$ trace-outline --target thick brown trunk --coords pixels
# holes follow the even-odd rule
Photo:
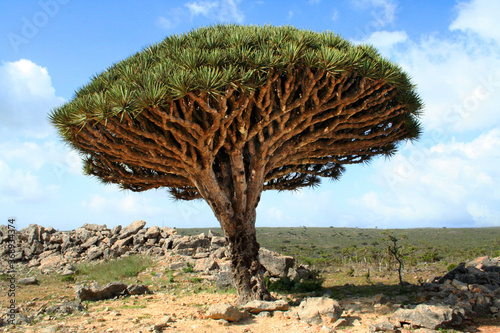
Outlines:
[[[244,304],[252,300],[271,300],[273,299],[266,287],[263,279],[264,269],[258,260],[259,250],[259,245],[256,238],[255,227],[255,221],[243,221],[237,217],[243,223],[237,223],[238,228],[234,234],[226,234],[226,238],[228,242],[230,252],[231,264],[233,272],[233,278],[238,294],[238,304]]]

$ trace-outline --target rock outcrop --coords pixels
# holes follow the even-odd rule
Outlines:
[[[75,263],[112,259],[135,254],[144,254],[156,256],[175,256],[181,258],[169,266],[173,270],[182,269],[190,265],[193,271],[216,276],[217,286],[223,289],[232,285],[232,277],[225,238],[211,232],[194,236],[179,236],[175,228],[153,226],[146,229],[146,221],[138,220],[124,227],[120,225],[110,229],[105,225],[91,224],[85,224],[76,230],[68,231],[57,231],[51,227],[47,228],[34,224],[20,230],[17,234],[17,250],[15,254],[15,261],[27,263],[30,268],[37,268],[42,274],[56,272],[66,276],[75,273]],[[306,277],[309,271],[301,267],[294,269],[295,261],[293,257],[281,255],[275,252],[262,248],[259,253],[261,262],[266,271],[266,276],[277,278],[288,276],[293,279]],[[8,247],[8,227],[1,225],[0,230],[0,253],[2,261],[7,261]]]

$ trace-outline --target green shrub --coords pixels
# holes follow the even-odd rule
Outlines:
[[[103,284],[129,277],[136,277],[141,272],[151,266],[153,262],[150,257],[141,255],[132,255],[127,257],[112,260],[108,260],[97,264],[89,263],[83,264],[77,267],[78,269],[76,274],[80,276],[84,276],[89,280],[93,280]]]
[[[299,281],[301,280],[297,279],[291,280],[289,277],[284,277],[277,280],[278,281],[271,282],[269,278],[265,278],[265,282],[267,287],[269,291],[282,292],[306,292],[321,291],[323,288],[323,279],[317,278],[317,277],[312,279]]]
[[[453,263],[449,264],[447,267],[447,271],[451,271],[453,269],[457,267],[457,265]]]
[[[182,270],[186,273],[190,273],[194,272],[194,270],[192,264],[188,263],[187,262],[187,267],[182,268]]]
[[[346,276],[349,277],[353,277],[355,272],[354,268],[353,267],[349,267],[349,268],[346,272]]]
[[[75,279],[74,275],[65,275],[67,276],[62,276],[61,278],[61,282],[75,282],[76,279]]]

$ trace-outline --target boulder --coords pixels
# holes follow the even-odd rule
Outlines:
[[[67,264],[67,259],[64,258],[62,254],[58,253],[52,253],[45,257],[40,260],[40,264],[39,269],[44,273],[48,273],[54,271]]]
[[[168,227],[164,227],[160,228],[160,230],[162,237],[167,238],[170,236],[176,235],[177,234],[177,230],[173,228]]]
[[[87,252],[87,259],[90,260],[94,260],[99,258],[102,257],[103,253],[103,251],[101,248],[94,246],[90,248],[89,248]]]
[[[111,231],[112,235],[117,236],[118,236],[122,229],[122,226],[120,225],[118,225],[114,227]]]
[[[64,315],[85,310],[85,309],[81,302],[77,301],[73,301],[71,302],[67,302],[57,305],[51,306],[45,309],[45,313],[52,315],[57,314],[62,314]]]
[[[85,301],[87,300],[92,301],[96,301],[113,298],[122,295],[127,288],[126,284],[119,282],[113,282],[101,287],[97,286],[87,287],[83,285],[79,285],[75,287],[76,295],[80,301]]]
[[[146,222],[142,220],[136,220],[121,230],[119,235],[119,239],[123,239],[135,234],[140,230],[146,225]]]
[[[209,238],[202,237],[204,238],[189,236],[185,236],[183,237],[174,239],[172,246],[172,248],[176,250],[189,249],[195,249],[200,248],[207,249],[210,247],[211,241]]]
[[[161,233],[160,228],[156,226],[151,226],[153,227],[148,228],[145,234],[145,237],[149,239],[153,238],[157,238],[160,234]]]
[[[288,273],[288,270],[294,266],[295,260],[292,256],[285,256],[281,255],[276,252],[268,250],[264,248],[259,248],[259,261],[270,274],[275,277],[286,277]]]
[[[276,311],[286,311],[289,309],[289,305],[286,301],[282,300],[272,301],[265,301],[256,300],[248,302],[241,307],[251,313],[256,314],[265,311],[269,312]]]
[[[202,259],[197,259],[193,267],[193,271],[198,272],[207,272],[212,271],[218,268],[219,268],[217,262],[210,258],[206,258]]]
[[[301,320],[309,324],[313,324],[318,325],[322,324],[324,318],[329,322],[334,322],[341,317],[343,311],[340,306],[338,302],[332,299],[325,297],[315,297],[311,298],[307,298],[306,300],[302,301],[297,312],[300,319]]]
[[[216,288],[220,290],[224,290],[231,287],[234,287],[233,276],[231,271],[226,270],[222,270],[215,274],[215,280]]]
[[[32,285],[37,284],[40,282],[35,278],[37,277],[30,277],[26,278],[23,278],[18,280],[18,284],[21,285]]]
[[[98,236],[93,236],[89,238],[82,244],[81,245],[82,248],[86,249],[94,245],[97,245],[99,238]]]
[[[206,318],[216,319],[214,320],[223,319],[232,322],[236,322],[241,319],[243,315],[235,306],[228,304],[222,303],[224,304],[219,304],[213,305],[209,308],[206,314]]]
[[[129,237],[118,240],[112,245],[111,249],[115,249],[119,250],[126,246],[131,245],[133,242],[134,236],[129,236]]]
[[[431,329],[435,330],[439,328],[443,328],[453,324],[460,324],[462,320],[460,316],[456,314],[450,306],[440,305],[431,305],[421,304],[412,309],[407,309],[399,308],[391,317],[391,321],[395,322],[411,324],[415,326]]]
[[[88,239],[94,235],[94,233],[82,227],[79,227],[75,232],[75,234],[76,238],[80,240],[82,244],[83,243],[86,242]]]
[[[152,294],[152,293],[147,286],[140,284],[138,285],[130,285],[127,287],[127,291],[129,295],[137,295]]]
[[[89,224],[86,223],[81,227],[87,230],[96,233],[94,232],[98,232],[103,231],[107,229],[107,225]]]

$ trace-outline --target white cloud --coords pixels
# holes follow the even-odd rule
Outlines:
[[[500,129],[494,129],[469,142],[453,142],[436,144],[426,148],[419,145],[405,149],[411,154],[399,154],[389,162],[375,164],[378,169],[377,177],[380,187],[385,190],[365,193],[357,204],[381,221],[394,223],[399,220],[430,226],[437,224],[474,222],[476,226],[500,225],[500,208],[498,204],[500,197],[500,191],[495,180],[500,178],[500,169],[496,166],[500,165]]]
[[[30,172],[32,171],[18,169],[14,170],[11,169],[8,164],[1,160],[0,161],[0,201],[13,203],[20,202],[32,202],[42,200],[46,194],[39,182],[38,177]]]
[[[360,41],[355,41],[355,43],[366,43],[374,45],[380,51],[382,55],[390,54],[394,47],[398,44],[408,41],[408,34],[404,31],[392,31],[394,32],[386,31],[377,31],[372,34],[364,40]]]
[[[22,59],[15,62],[5,62],[0,65],[0,137],[3,138],[14,135],[25,135],[35,137],[45,137],[51,132],[51,128],[47,120],[47,114],[54,107],[64,102],[63,98],[57,97],[51,83],[51,79],[46,69],[26,59]]]
[[[146,216],[154,216],[162,213],[164,209],[155,205],[152,200],[142,193],[131,193],[115,190],[114,192],[110,191],[106,191],[106,198],[99,194],[93,194],[88,199],[81,201],[81,206],[97,213],[107,213],[113,215],[122,215],[126,216],[132,214]]]
[[[223,22],[231,22],[242,23],[246,17],[244,15],[238,6],[241,2],[241,0],[217,0],[215,1],[196,1],[190,2],[185,4],[192,16],[204,16],[212,20]]]
[[[16,140],[0,142],[0,196],[9,201],[18,203],[23,202],[39,202],[47,199],[58,192],[62,183],[66,180],[69,175],[81,174],[82,165],[81,160],[78,154],[61,144],[54,141],[46,140],[40,142],[30,141],[22,142]]]
[[[339,14],[337,10],[334,10],[331,16],[331,20],[333,21],[337,21],[339,17]]]
[[[77,152],[60,143],[53,140],[48,139],[39,142],[31,141],[26,141],[22,142],[16,141],[8,141],[0,142],[0,158],[5,160],[14,165],[26,167],[33,171],[39,171],[43,166],[48,166],[53,169],[62,169],[71,174],[80,174],[82,169],[82,164],[81,159]]]
[[[373,8],[377,10],[372,13],[378,27],[383,27],[393,22],[396,19],[397,3],[395,0],[350,0],[356,6],[363,9]]]
[[[478,34],[481,38],[496,41],[500,46],[500,25],[497,23],[500,16],[500,1],[494,0],[473,0],[466,2],[462,2],[457,5],[458,16],[454,22],[450,26],[450,30],[460,30],[466,32],[472,32]]]
[[[164,18],[166,17],[159,17],[157,23],[158,26],[163,29],[169,30],[174,28],[178,25],[179,21],[174,19],[175,20]]]

